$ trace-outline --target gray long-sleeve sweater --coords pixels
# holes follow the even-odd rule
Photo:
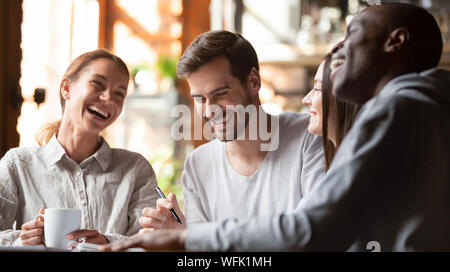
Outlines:
[[[446,108],[450,101],[450,71],[431,69],[418,74],[414,73],[400,76],[390,81],[377,96],[370,100],[363,106],[353,127],[341,145],[329,170],[323,180],[301,200],[296,210],[264,218],[243,221],[227,220],[214,224],[202,224],[189,229],[186,244],[187,250],[256,251],[294,251],[323,250],[342,251],[349,250],[364,251],[371,241],[378,243],[383,251],[423,251],[450,250],[450,109]],[[423,93],[433,93],[432,97]]]

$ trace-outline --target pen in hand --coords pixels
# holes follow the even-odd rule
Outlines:
[[[172,216],[175,220],[177,222],[180,224],[182,224],[182,223],[178,216],[174,210],[173,208],[169,210],[172,215]],[[156,188],[155,186],[155,189],[160,197],[164,199],[166,199],[165,195],[164,194],[161,189],[157,186]]]

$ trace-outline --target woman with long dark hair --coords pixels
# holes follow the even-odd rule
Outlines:
[[[331,54],[327,54],[318,69],[314,79],[314,88],[302,99],[302,103],[308,107],[311,115],[308,129],[310,133],[323,136],[322,138],[325,156],[326,168],[328,170],[335,155],[336,151],[349,130],[351,129],[355,117],[359,110],[359,106],[339,101],[332,93],[332,85],[330,79],[331,68],[330,70]]]

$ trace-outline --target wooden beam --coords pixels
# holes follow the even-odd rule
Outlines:
[[[113,39],[113,32],[114,20],[112,12],[112,7],[115,0],[98,0],[99,4],[99,26],[98,47],[103,48],[112,51],[114,42]]]
[[[150,32],[131,16],[125,12],[122,8],[115,4],[113,4],[112,9],[115,19],[120,21],[124,23],[131,31],[139,37],[151,47],[154,46],[150,43],[153,41],[162,42],[168,42],[174,40],[167,31],[161,31],[155,34],[151,34]]]
[[[183,26],[183,34],[181,38],[182,48],[183,52],[196,37],[202,33],[210,30],[210,13],[209,9],[210,5],[210,0],[183,0],[183,13],[181,17]],[[191,105],[192,118],[191,123],[192,125],[191,130],[194,134],[194,118],[197,119],[201,118],[198,114],[194,113],[193,101],[190,96],[190,92],[188,84],[185,81],[177,83],[178,87],[181,96],[190,101]],[[193,140],[194,147],[197,147],[202,144],[208,142],[205,140]]]
[[[107,12],[107,0],[98,0],[99,6],[99,17],[98,28],[99,26],[98,33],[98,48],[106,48],[106,33],[105,35],[107,24],[106,26]]]
[[[11,148],[18,146],[20,138],[16,128],[17,124],[17,119],[20,114],[22,99],[19,82],[21,74],[20,67],[22,56],[21,45],[21,27],[23,14],[22,11],[22,0],[15,1],[0,1],[0,80],[0,158]]]
[[[210,0],[183,0],[183,13],[181,17],[183,26],[183,35],[181,39],[183,52],[187,47],[197,36],[206,31],[210,30],[210,13],[209,8],[210,4]]]

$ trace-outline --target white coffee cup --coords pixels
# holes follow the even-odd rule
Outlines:
[[[80,229],[81,225],[81,209],[57,208],[48,208],[44,210],[44,215],[40,214],[35,217],[44,217],[44,235],[45,245],[48,247],[63,249],[67,249],[67,245],[71,241],[67,239],[67,235],[72,232]]]

